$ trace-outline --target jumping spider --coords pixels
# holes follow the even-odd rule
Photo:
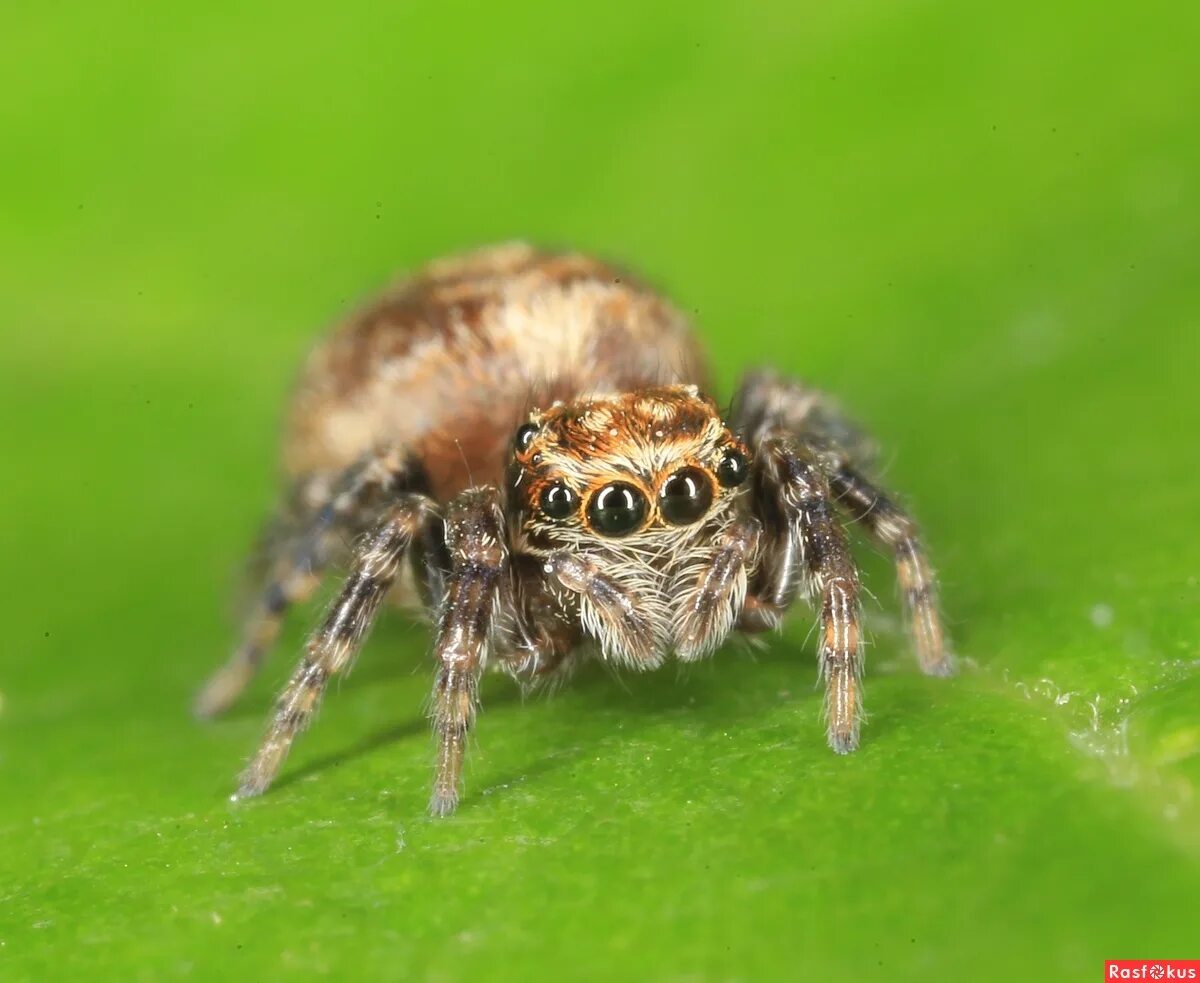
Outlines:
[[[727,423],[706,394],[703,360],[683,318],[666,300],[594,258],[509,245],[432,264],[352,317],[310,356],[292,404],[283,456],[292,489],[266,540],[263,583],[238,649],[197,698],[197,712],[206,717],[229,706],[261,665],[289,607],[309,597],[330,565],[349,559],[350,573],[279,698],[266,739],[241,777],[238,796],[258,795],[272,783],[296,735],[309,724],[331,676],[348,669],[387,594],[424,606],[436,627],[432,715],[438,750],[431,812],[445,816],[457,805],[466,738],[475,716],[479,674],[491,662],[525,683],[561,677],[589,648],[611,664],[643,671],[659,666],[670,652],[685,662],[706,657],[734,631],[756,633],[776,628],[799,594],[812,599],[820,611],[820,667],[826,686],[827,742],[836,753],[851,752],[860,743],[862,646],[858,575],[839,512],[892,553],[924,672],[944,676],[953,666],[937,611],[934,579],[909,517],[864,475],[869,446],[818,391],[765,372],[744,380]]]

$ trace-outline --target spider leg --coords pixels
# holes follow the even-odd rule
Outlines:
[[[938,607],[936,578],[918,538],[914,521],[885,494],[851,466],[841,465],[833,471],[830,480],[837,504],[869,533],[874,540],[892,552],[914,643],[922,671],[933,676],[949,676],[955,672],[955,660],[949,648]]]
[[[504,616],[500,622],[495,655],[501,668],[524,686],[562,684],[577,661],[572,657],[582,638],[580,627],[570,619],[563,617],[563,609],[544,573],[544,561],[532,555],[514,555],[511,559],[511,591],[502,599],[501,609]]]
[[[608,573],[593,560],[580,554],[564,550],[551,553],[546,559],[544,570],[549,580],[579,598],[581,624],[585,634],[599,643],[604,658],[633,669],[651,669],[661,664],[664,654],[657,627],[667,622],[668,616],[658,608],[652,598],[640,597],[634,588]]]
[[[684,572],[683,583],[677,583],[672,595],[682,598],[676,610],[675,649],[681,661],[694,661],[709,655],[727,637],[746,604],[749,571],[756,561],[763,532],[762,525],[755,517],[747,515],[738,518],[715,537],[713,551],[698,571],[693,567]]]
[[[794,446],[788,436],[769,435],[758,445],[754,479],[756,507],[765,530],[763,558],[751,595],[753,602],[740,627],[751,630],[774,624],[794,600],[798,589],[806,584],[813,595],[820,598],[820,670],[825,683],[825,709],[829,747],[841,754],[857,748],[862,715],[861,698],[862,643],[858,574],[841,521],[834,510],[830,488],[823,470],[807,448]]]
[[[276,776],[296,735],[309,725],[331,676],[347,669],[371,625],[380,604],[395,579],[407,548],[426,522],[437,521],[433,503],[422,495],[404,494],[386,511],[376,528],[359,544],[349,577],[327,615],[308,642],[304,654],[280,696],[269,729],[257,753],[240,778],[237,798],[254,796],[266,790]]]
[[[388,450],[366,456],[342,474],[331,489],[320,489],[321,481],[307,479],[293,496],[297,516],[278,520],[271,535],[267,537],[266,579],[242,628],[240,642],[224,665],[212,676],[198,694],[193,707],[195,714],[204,719],[225,711],[243,691],[260,668],[277,639],[288,609],[309,599],[319,585],[325,569],[346,541],[369,526],[389,494],[413,486],[412,473],[395,450]],[[303,502],[304,498],[316,498],[315,502]]]
[[[734,400],[734,418],[745,439],[754,444],[763,439],[771,432],[783,431],[815,447],[834,447],[841,457],[860,466],[871,464],[877,454],[875,444],[859,427],[848,419],[830,396],[798,380],[783,377],[769,371],[759,371],[746,374]]]
[[[926,674],[944,676],[954,672],[954,660],[938,609],[936,579],[919,538],[915,521],[890,496],[865,477],[864,470],[875,452],[873,446],[854,425],[848,422],[827,396],[794,380],[785,380],[768,373],[748,375],[736,400],[738,425],[753,438],[774,430],[783,430],[814,450],[828,476],[836,505],[893,555],[908,620],[921,667]]]
[[[485,664],[496,621],[497,607],[512,603],[506,530],[498,492],[490,487],[465,490],[451,502],[445,513],[446,545],[451,562],[439,615],[435,655],[438,666],[432,701],[432,716],[437,744],[436,774],[429,809],[434,816],[448,816],[457,806],[467,733],[473,725],[477,706],[478,679]]]

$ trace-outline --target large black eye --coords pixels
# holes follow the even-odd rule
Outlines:
[[[588,508],[588,518],[595,531],[608,536],[623,536],[637,529],[642,523],[648,510],[647,501],[638,489],[626,483],[618,482],[604,487],[592,499]]]
[[[539,428],[530,422],[521,426],[517,431],[514,440],[514,447],[518,453],[524,452],[530,445]]]
[[[578,500],[578,495],[564,484],[556,483],[548,486],[543,490],[540,499],[540,509],[546,515],[555,519],[564,519],[575,511]]]
[[[721,485],[727,488],[736,487],[744,482],[748,474],[748,465],[744,456],[738,451],[734,449],[728,449],[725,454],[717,469],[717,478]]]
[[[694,468],[685,468],[671,476],[663,485],[659,494],[659,510],[664,520],[673,525],[682,525],[694,522],[707,512],[712,502],[713,495],[711,481],[702,471]]]

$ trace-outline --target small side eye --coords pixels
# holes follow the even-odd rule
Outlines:
[[[603,488],[592,498],[588,508],[588,518],[592,527],[603,535],[617,537],[626,535],[641,526],[649,508],[645,497],[637,488],[622,482],[616,482]]]
[[[528,449],[539,429],[535,424],[530,423],[526,423],[517,430],[514,440],[514,445],[516,452],[521,453]]]
[[[672,475],[663,485],[659,494],[659,511],[665,521],[674,525],[690,524],[703,516],[711,506],[713,495],[711,480],[700,470],[693,468],[685,468]]]
[[[719,482],[723,487],[730,488],[741,485],[746,479],[748,475],[748,464],[744,455],[734,449],[728,449],[717,468],[717,477]]]
[[[575,511],[578,501],[578,497],[575,492],[565,485],[560,483],[555,483],[546,487],[542,492],[540,498],[540,509],[547,516],[554,519],[565,519]]]

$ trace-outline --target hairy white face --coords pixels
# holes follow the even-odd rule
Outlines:
[[[534,553],[568,548],[614,561],[651,563],[663,573],[704,541],[732,515],[733,504],[748,471],[748,450],[723,422],[714,402],[692,386],[671,386],[560,404],[535,414],[518,432],[509,484],[509,504],[525,547]]]

